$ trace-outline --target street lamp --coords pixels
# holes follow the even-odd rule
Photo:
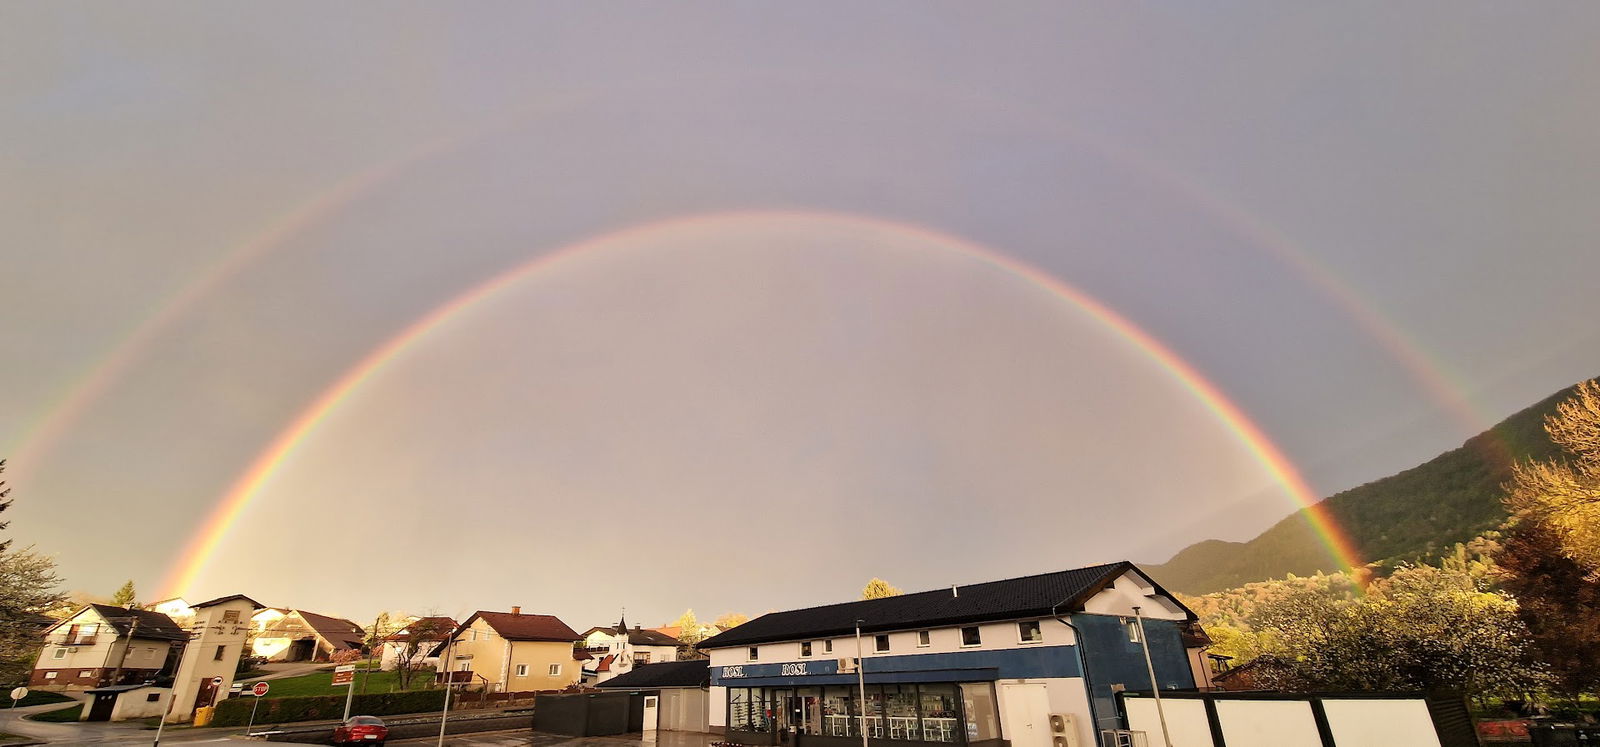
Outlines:
[[[1159,720],[1165,747],[1172,747],[1160,694],[1160,688],[1154,670],[1146,633],[1142,618],[1140,606],[1132,606],[1135,618],[1141,645],[1146,663]]]
[[[864,664],[861,629],[864,621],[858,618],[855,622],[856,654],[856,669],[858,677],[859,706],[860,720],[859,727],[861,735],[862,747],[868,747],[867,723],[866,718],[866,705],[867,701],[864,684]]]

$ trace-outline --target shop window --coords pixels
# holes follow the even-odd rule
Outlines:
[[[730,688],[729,693],[729,718],[728,729],[734,730],[763,733],[771,732],[771,713],[767,703],[762,697],[763,691],[758,689],[738,688]]]
[[[1041,627],[1039,621],[1024,621],[1018,623],[1019,642],[1024,643],[1039,643],[1043,641]]]
[[[758,661],[758,647],[752,646],[747,648],[747,661]]]
[[[831,654],[833,651],[833,642],[832,638],[827,640],[823,641],[823,649],[825,654]]]
[[[981,634],[978,626],[968,626],[960,628],[961,640],[961,645],[964,647],[981,646]]]
[[[917,647],[927,647],[931,645],[931,632],[926,630],[917,632]]]
[[[558,664],[550,664],[548,668],[548,675],[553,677],[561,675],[561,664],[557,663]]]
[[[954,742],[959,740],[958,728],[959,720],[956,699],[955,684],[926,684],[919,687],[919,691],[922,716],[921,724],[924,741],[943,742]]]
[[[528,675],[529,668],[527,664],[517,664],[516,667],[515,676],[524,677]]]
[[[993,684],[986,682],[960,684],[967,733],[965,741],[972,742],[1000,738],[997,707]]]
[[[917,710],[917,693],[915,685],[884,685],[885,718],[888,738],[894,740],[919,740],[921,732]]]
[[[800,656],[803,658],[813,656],[813,647],[812,642],[808,641],[800,642]]]
[[[878,653],[890,652],[890,637],[887,635],[876,635],[874,638],[874,650]]]

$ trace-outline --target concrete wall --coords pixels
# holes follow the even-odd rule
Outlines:
[[[169,723],[187,721],[192,717],[196,698],[202,689],[202,683],[216,677],[222,678],[222,683],[217,688],[216,703],[228,697],[251,627],[252,603],[242,599],[197,609],[193,637],[185,648],[174,676],[173,708],[168,716]]]
[[[1221,696],[1214,699],[1217,721],[1227,747],[1321,747],[1324,743],[1316,721],[1314,701],[1320,701],[1334,744],[1338,747],[1437,747],[1441,744],[1423,698],[1367,698],[1229,698]],[[1162,699],[1168,732],[1175,747],[1215,747],[1204,699],[1175,697]],[[1126,695],[1123,701],[1130,729],[1145,732],[1152,746],[1161,743],[1161,723],[1153,698]]]
[[[120,695],[110,715],[110,721],[116,721],[157,717],[161,716],[171,692],[169,688],[159,688],[152,687],[131,690]],[[86,706],[83,712],[86,717],[90,708]],[[149,700],[152,695],[157,696],[155,701]]]

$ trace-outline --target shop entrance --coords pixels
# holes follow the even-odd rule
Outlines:
[[[793,689],[778,689],[773,691],[774,701],[781,705],[776,720],[780,744],[794,745],[798,736],[814,736],[822,734],[822,705],[820,688],[810,687]]]

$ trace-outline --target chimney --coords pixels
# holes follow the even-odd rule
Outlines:
[[[953,598],[958,598],[959,596],[958,586],[953,584],[951,588]]]
[[[521,615],[521,607],[515,605],[511,607],[511,615]]]

